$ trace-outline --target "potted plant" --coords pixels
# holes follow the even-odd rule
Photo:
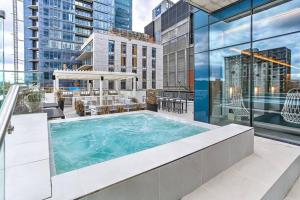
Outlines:
[[[64,109],[64,105],[65,97],[64,99],[62,91],[58,90],[60,91],[57,91],[56,95],[59,108],[63,111]]]
[[[124,107],[122,106],[118,106],[117,109],[117,113],[121,113],[124,112]]]
[[[102,106],[100,110],[100,114],[102,115],[107,114],[109,114],[109,107],[107,106]]]
[[[41,104],[43,97],[43,96],[41,92],[30,89],[26,95],[25,93],[25,104],[28,108],[31,113],[35,112],[39,112],[41,109]]]
[[[79,101],[81,100],[75,102],[75,107],[76,113],[80,116],[84,116],[84,105],[83,101]]]
[[[147,99],[146,97],[147,110],[153,111],[156,112],[158,111],[157,96],[156,98],[157,94],[157,91],[153,89],[149,89],[149,91],[148,89],[146,95]]]

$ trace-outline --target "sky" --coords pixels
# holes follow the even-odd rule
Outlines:
[[[152,9],[158,5],[162,0],[133,0],[133,31],[142,32],[144,31],[144,26],[151,22],[152,16]],[[13,38],[12,31],[13,33],[12,10],[12,0],[0,0],[1,10],[5,10],[6,13],[5,26],[5,69],[9,70],[13,70]],[[23,26],[20,22],[19,29],[19,37],[21,41],[19,41],[19,69],[22,70],[23,68],[24,53],[23,48]],[[22,20],[22,3],[18,2],[19,14],[19,19]],[[174,0],[175,3],[179,0]]]
[[[144,26],[151,22],[152,18],[152,9],[153,9],[163,0],[133,0],[133,8],[132,6],[133,12],[133,29],[134,31],[143,32],[144,30]],[[178,0],[173,0],[174,3],[178,2]]]
[[[12,4],[12,0],[0,0],[1,10],[4,10],[6,14],[6,17],[4,25],[4,44],[5,50],[4,48],[5,56],[5,69],[8,70],[12,70],[14,69],[13,60],[13,52],[14,54],[13,47],[13,27]],[[19,41],[19,59],[20,57],[19,63],[22,69],[23,69],[23,42]],[[20,24],[19,28],[19,32],[20,32],[19,36],[23,41],[23,25]],[[22,5],[19,1],[18,6],[18,7],[22,8]],[[19,17],[19,19],[23,17],[22,14]],[[19,13],[21,13],[22,13],[22,10],[20,9]]]

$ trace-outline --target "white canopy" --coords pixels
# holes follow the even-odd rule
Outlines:
[[[59,70],[55,70],[53,74],[54,76],[55,74],[55,78],[61,80],[101,80],[101,77],[103,77],[102,80],[122,80],[136,78],[137,76],[137,74],[133,73],[121,72],[117,72],[97,71],[85,71]]]
[[[100,105],[102,105],[102,82],[105,80],[113,80],[115,81],[120,80],[133,79],[135,83],[137,75],[137,74],[133,73],[119,72],[96,71],[87,71],[67,70],[55,70],[53,74],[55,76],[54,87],[54,92],[58,91],[59,89],[59,80],[99,80],[100,82],[100,87],[99,85],[100,93],[99,92],[100,100]],[[133,94],[135,97],[136,88],[136,84],[137,83],[133,84]]]

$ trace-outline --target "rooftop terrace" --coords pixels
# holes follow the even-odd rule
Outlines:
[[[52,93],[47,93],[43,90],[23,87],[13,86],[5,97],[11,101],[4,101],[2,111],[9,109],[15,112],[5,112],[12,115],[2,116],[4,129],[3,136],[6,146],[2,162],[6,159],[3,171],[5,175],[5,199],[9,200],[40,199],[120,199],[124,200],[143,199],[171,200],[218,199],[297,199],[298,178],[300,173],[300,148],[292,145],[261,138],[254,136],[254,128],[233,124],[221,127],[193,121],[193,102],[191,97],[179,101],[158,97],[159,112],[147,111],[133,109],[132,112],[117,112],[111,110],[110,114],[93,112],[87,113],[82,118],[71,105],[65,104],[63,112],[65,119],[49,119],[49,112],[43,113],[47,109],[46,105],[57,109],[56,96]],[[137,115],[150,115],[179,125],[184,124],[188,126],[198,127],[207,131],[180,139],[98,163],[91,163],[84,167],[59,174],[55,173],[58,162],[56,157],[57,147],[50,127],[55,124],[61,127],[69,124],[98,122],[99,130],[95,129],[84,129],[68,133],[76,138],[78,133],[83,134],[93,131],[93,137],[97,137],[101,128],[105,127],[102,121],[113,119],[118,131],[124,134],[122,123],[119,119]],[[92,148],[94,139],[86,143],[86,139],[82,138],[65,145],[65,152],[79,144],[88,145],[83,148]],[[150,126],[161,134],[166,134],[165,130],[158,126]],[[66,132],[62,132],[57,135],[64,141],[72,141],[65,138]],[[59,160],[60,164],[66,165],[72,157],[65,157],[66,160]],[[149,129],[147,119],[137,123],[143,123],[144,130]],[[149,97],[140,96],[141,103],[150,101]],[[10,122],[14,127],[12,134],[7,134]],[[112,149],[122,148],[126,144],[118,143]],[[128,120],[125,124],[132,128],[138,124],[132,124]],[[87,102],[89,96],[80,96],[80,90],[78,96]],[[101,132],[107,134],[113,134],[112,130],[106,131]],[[136,136],[143,135],[144,131],[140,130]],[[97,143],[96,147],[101,149],[103,144]],[[78,152],[72,151],[70,155],[75,156]],[[181,133],[188,132],[186,127]],[[178,108],[176,102],[182,102]],[[67,99],[70,92],[65,94]],[[141,142],[144,140],[135,140]]]

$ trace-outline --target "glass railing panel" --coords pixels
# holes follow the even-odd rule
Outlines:
[[[4,157],[5,153],[5,147],[4,149],[5,144],[4,141],[1,145],[0,143],[0,199],[5,199],[5,191],[4,193],[5,187],[5,155]]]
[[[1,106],[3,102],[8,91],[11,86],[16,84],[25,87],[35,87],[41,89],[43,89],[44,81],[44,74],[40,72],[30,72],[18,71],[0,70],[0,104]]]

